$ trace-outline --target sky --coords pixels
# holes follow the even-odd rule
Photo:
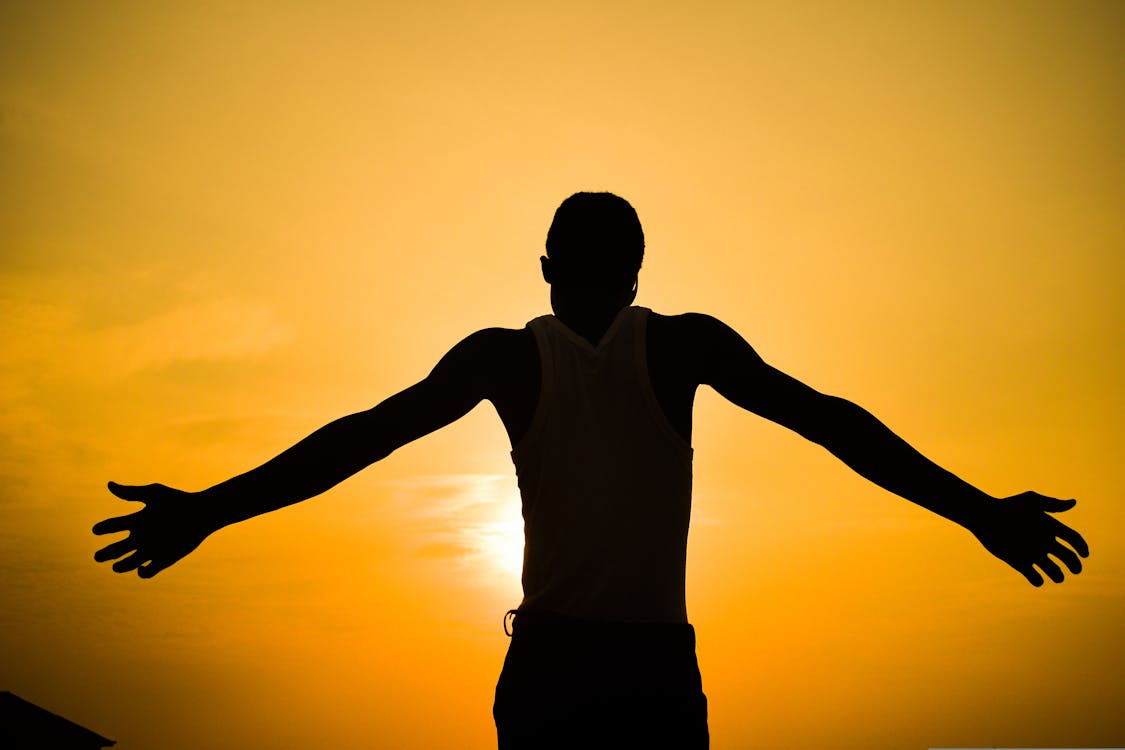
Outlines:
[[[945,746],[1099,746],[1125,744],[1120,623],[1125,620],[1125,220],[1125,12],[1118,2],[439,3],[79,3],[13,1],[0,8],[0,687],[118,741],[117,748],[485,748],[495,745],[490,702],[507,644],[500,618],[519,602],[520,511],[506,435],[488,404],[318,498],[218,533],[177,566],[146,582],[94,564],[93,522],[131,509],[105,491],[106,480],[200,490],[259,464],[329,420],[367,408],[423,377],[446,350],[478,327],[518,326],[550,309],[537,262],[554,207],[575,190],[614,190],[636,206],[648,240],[637,303],[665,313],[710,312],[740,331],[767,361],[820,390],[857,401],[938,463],[997,497],[1030,490],[1079,501],[1062,519],[1084,533],[1092,551],[1082,575],[1038,590],[987,554],[969,533],[861,480],[823,450],[702,390],[697,401],[688,591],[715,748],[899,748]]]

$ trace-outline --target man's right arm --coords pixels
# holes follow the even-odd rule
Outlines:
[[[693,358],[699,367],[698,378],[736,405],[790,429],[830,451],[853,470],[879,486],[969,529],[992,552],[1025,576],[1035,586],[1043,582],[1036,565],[1055,582],[1063,580],[1062,569],[1046,555],[1053,555],[1075,574],[1081,570],[1080,556],[1089,554],[1082,536],[1047,514],[1068,509],[1075,503],[1030,493],[1003,499],[995,499],[928,459],[863,408],[847,400],[823,394],[765,363],[745,340],[725,324],[710,316],[691,314]],[[1058,542],[1059,537],[1067,541],[1074,550]]]
[[[369,409],[331,422],[257,468],[195,494],[158,484],[131,487],[110,482],[109,490],[122,499],[144,503],[145,507],[133,514],[104,520],[94,527],[95,535],[128,531],[129,536],[102,549],[95,556],[99,562],[121,557],[112,567],[117,573],[137,570],[141,577],[150,577],[184,557],[213,532],[225,526],[299,502],[322,493],[404,445],[457,420],[491,393],[495,363],[507,337],[498,329],[489,329],[470,335],[447,353],[426,378]]]

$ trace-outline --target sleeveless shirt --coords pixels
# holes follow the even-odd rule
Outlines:
[[[535,336],[540,358],[541,383],[537,405],[529,427],[512,451],[522,502],[525,536],[523,583],[524,597],[521,606],[592,619],[628,622],[686,622],[685,575],[692,475],[692,449],[667,420],[656,398],[648,375],[646,343],[647,308],[624,307],[595,347],[552,315],[541,316],[526,324]]]

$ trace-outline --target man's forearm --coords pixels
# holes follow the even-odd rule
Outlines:
[[[200,493],[201,510],[216,529],[305,500],[322,493],[391,452],[391,447],[372,444],[373,438],[380,431],[373,429],[371,422],[379,418],[376,409],[343,417],[324,426],[263,465],[212,487]]]
[[[863,408],[845,399],[831,398],[832,416],[825,422],[830,425],[816,440],[855,471],[875,484],[959,524],[968,527],[987,503],[993,500],[990,496],[929,460]]]

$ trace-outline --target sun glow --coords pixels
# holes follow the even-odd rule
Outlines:
[[[472,557],[486,561],[489,567],[518,580],[522,571],[524,548],[524,536],[522,524],[518,520],[502,519],[477,523],[474,528],[466,530],[466,535],[472,539],[475,553]]]
[[[486,578],[493,579],[506,587],[519,582],[523,561],[524,539],[519,492],[513,476],[495,474],[450,474],[417,476],[395,482],[396,498],[403,508],[408,508],[419,528],[419,553],[424,556],[463,565]]]

